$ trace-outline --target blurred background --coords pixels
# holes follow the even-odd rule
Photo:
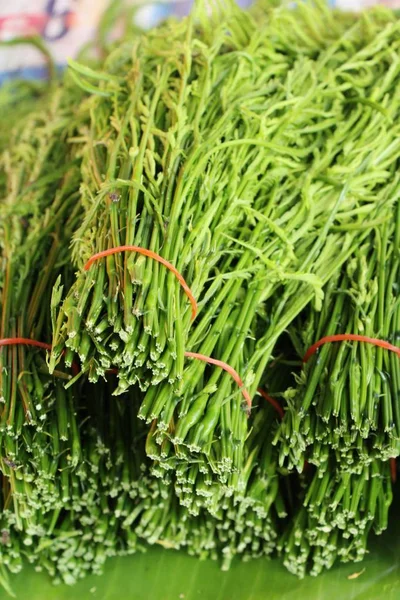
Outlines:
[[[67,58],[76,56],[81,48],[93,38],[97,29],[101,16],[112,4],[116,4],[114,0],[0,0],[0,42],[4,42],[0,47],[0,82],[16,77],[33,78],[45,77],[46,72],[43,55],[38,49],[24,45],[11,45],[12,40],[27,36],[38,35],[43,38],[58,66],[65,64]],[[156,2],[141,0],[123,0],[132,6],[132,18],[139,28],[150,28],[169,15],[183,16],[189,12],[192,0],[168,0]],[[374,3],[374,0],[330,0],[330,3],[345,10],[357,10]],[[380,0],[380,3],[395,8],[400,7],[400,0]],[[239,4],[246,7],[252,0],[239,0]]]
[[[131,17],[136,25],[141,28],[150,28],[170,15],[182,16],[189,13],[192,0],[179,0],[154,2],[143,0],[124,0],[116,2],[112,0],[12,0],[0,0],[0,42],[4,42],[0,47],[0,82],[14,77],[41,78],[46,74],[43,55],[38,49],[19,45],[8,45],[13,40],[23,37],[38,35],[44,40],[58,66],[65,64],[67,58],[76,56],[81,48],[92,39],[97,30],[101,17],[107,9],[112,10],[112,6],[123,4],[131,6]],[[240,0],[239,4],[246,6],[251,0]]]

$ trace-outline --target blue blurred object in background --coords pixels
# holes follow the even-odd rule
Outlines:
[[[8,42],[14,39],[38,35],[45,41],[58,68],[64,66],[68,57],[76,57],[81,47],[95,37],[101,16],[110,4],[119,0],[13,0],[12,4],[6,0],[0,0],[0,42]],[[22,45],[14,46],[0,45],[0,82],[17,77],[27,79],[40,79],[46,77],[47,72],[42,55],[37,49]],[[194,0],[183,0],[151,2],[136,0],[120,0],[121,6],[135,6],[134,18],[137,25],[145,30],[152,27],[170,15],[181,17],[189,13]],[[241,6],[248,6],[252,0],[238,0]]]

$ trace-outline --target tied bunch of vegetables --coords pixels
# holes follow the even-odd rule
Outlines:
[[[19,571],[23,557],[69,584],[91,571],[100,572],[106,557],[134,552],[155,543],[219,560],[226,569],[236,555],[246,559],[280,552],[289,570],[301,576],[309,569],[314,574],[340,560],[361,560],[366,550],[369,531],[386,529],[392,492],[389,460],[399,454],[398,356],[364,342],[327,344],[301,368],[298,360],[319,339],[336,334],[361,334],[397,345],[400,220],[398,164],[399,26],[392,12],[377,8],[360,16],[338,15],[320,3],[287,8],[260,1],[247,13],[229,2],[208,12],[200,1],[187,20],[167,22],[147,33],[130,32],[98,61],[72,61],[63,81],[31,92],[41,97],[38,107],[21,86],[20,122],[0,139],[0,240],[2,256],[0,279],[0,468],[2,477],[0,562],[3,585],[7,586],[7,570]]]
[[[358,44],[362,53],[373,52],[358,29],[346,33],[353,42],[346,52],[340,46],[340,25],[332,28],[337,39],[327,51],[327,40],[298,40],[299,54],[294,54],[279,36],[290,15],[275,13],[260,25],[244,16],[237,32],[238,11],[233,6],[226,20],[206,22],[201,10],[181,25],[166,25],[150,33],[133,47],[126,46],[109,55],[101,73],[72,63],[74,77],[81,88],[91,91],[90,122],[73,141],[82,147],[82,201],[86,214],[74,237],[73,256],[79,270],[58,314],[50,366],[51,371],[64,354],[69,365],[76,359],[92,383],[112,369],[117,371],[116,395],[137,383],[146,393],[138,415],[151,425],[151,456],[157,456],[154,441],[170,467],[193,461],[232,490],[236,489],[249,422],[242,392],[228,374],[189,357],[191,352],[223,361],[240,374],[252,397],[276,342],[288,321],[315,295],[320,304],[321,287],[367,233],[357,227],[357,214],[373,219],[391,206],[385,196],[378,204],[372,194],[381,181],[379,166],[381,143],[368,147],[365,142],[376,124],[374,110],[366,111],[345,75]],[[359,214],[358,195],[364,177],[368,177],[369,196]],[[332,14],[323,10],[315,13],[325,31],[333,25]],[[191,291],[184,287],[157,257],[173,265]],[[310,17],[310,7],[300,11],[306,31]],[[279,38],[276,49],[266,39]],[[364,113],[363,136],[358,122]],[[273,324],[260,334],[266,321]],[[338,77],[330,76],[335,65]],[[323,26],[325,13],[331,20]]]
[[[279,449],[281,467],[303,471],[306,464],[314,464],[318,470],[311,475],[303,473],[307,486],[301,497],[301,505],[290,530],[286,531],[280,543],[288,569],[302,576],[311,563],[311,573],[318,574],[322,568],[333,563],[338,555],[346,559],[362,560],[367,550],[367,536],[372,527],[378,534],[387,527],[389,506],[392,500],[391,477],[395,468],[393,462],[399,451],[398,392],[400,349],[398,343],[399,304],[398,300],[400,212],[396,178],[392,194],[393,210],[392,219],[376,223],[369,239],[329,283],[326,289],[323,310],[318,313],[311,307],[299,317],[299,322],[292,326],[289,333],[296,352],[305,356],[307,361],[302,371],[296,375],[296,385],[283,391],[288,408],[273,441]],[[311,354],[314,349],[309,338],[323,342],[317,356]]]
[[[320,348],[318,355],[311,356],[298,378],[298,386],[285,392],[290,399],[285,417],[277,435],[281,457],[281,464],[302,469],[305,459],[316,465],[322,474],[333,451],[344,470],[359,472],[376,458],[384,461],[397,456],[400,431],[398,399],[400,368],[396,346],[399,328],[400,305],[398,300],[400,213],[398,199],[393,214],[395,220],[375,228],[369,243],[361,247],[361,253],[348,261],[340,276],[333,278],[326,290],[323,310],[319,314],[311,309],[302,321],[302,329],[293,330],[294,343],[303,355],[311,338],[333,340]],[[334,338],[339,332],[344,334],[344,343],[339,344]],[[361,340],[351,340],[352,334],[361,335]],[[300,330],[304,335],[304,345],[297,334]],[[350,334],[349,339],[347,344],[345,334]],[[384,346],[393,346],[391,350]]]

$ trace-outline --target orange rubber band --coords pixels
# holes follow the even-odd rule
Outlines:
[[[47,350],[51,350],[52,346],[49,344],[28,338],[16,337],[14,338],[6,338],[0,339],[0,346],[21,345],[36,346]]]
[[[397,472],[396,459],[394,458],[390,458],[390,467],[391,479],[393,483],[395,483],[397,479]]]
[[[46,350],[51,351],[52,345],[47,343],[38,341],[33,339],[20,337],[16,337],[14,338],[6,338],[0,339],[0,347],[6,346],[19,345],[24,345],[38,347]],[[79,373],[79,367],[76,363],[72,362],[71,366],[74,376]],[[64,349],[63,354],[66,353]]]
[[[121,252],[130,251],[136,252],[153,259],[157,261],[166,267],[175,275],[187,296],[192,306],[192,321],[196,316],[198,309],[197,303],[188,285],[183,277],[172,264],[158,254],[148,249],[132,245],[123,245],[96,253],[90,258],[84,266],[84,270],[87,271],[96,260]]]
[[[116,368],[111,368],[106,370],[106,373],[113,374],[118,374],[119,370]]]
[[[235,381],[238,385],[242,392],[243,397],[246,401],[248,407],[248,411],[250,411],[252,406],[252,401],[248,391],[247,391],[241,378],[235,369],[223,361],[209,357],[205,355],[197,353],[191,352],[185,352],[184,355],[189,358],[195,358],[216,366],[218,366],[230,374]]]
[[[306,363],[309,359],[316,351],[319,347],[326,343],[345,341],[356,341],[368,343],[391,351],[397,353],[400,358],[400,348],[393,345],[383,340],[377,338],[373,338],[366,336],[355,334],[338,334],[336,335],[326,336],[322,338],[311,346],[307,351],[303,358],[303,362]]]
[[[284,411],[282,407],[277,400],[268,395],[262,388],[258,388],[257,390],[260,395],[275,408],[276,411],[279,415],[282,420],[284,417]]]

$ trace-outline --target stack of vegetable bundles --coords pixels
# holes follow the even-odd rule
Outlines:
[[[134,552],[156,543],[201,557],[217,558],[225,569],[236,555],[246,559],[280,552],[290,572],[316,574],[338,560],[362,560],[370,531],[385,530],[392,496],[393,459],[399,454],[400,424],[399,391],[400,177],[400,25],[392,13],[379,7],[359,15],[340,14],[319,3],[299,3],[295,8],[260,0],[246,13],[228,1],[209,10],[199,1],[188,19],[167,22],[150,32],[125,35],[100,61],[73,61],[61,82],[54,82],[21,112],[18,123],[1,136],[0,194],[1,294],[0,356],[1,582],[8,587],[7,572],[18,572],[26,559],[58,580],[72,583],[90,571],[100,572],[106,557]],[[330,339],[302,365],[301,359],[316,341],[343,333],[342,340]]]

